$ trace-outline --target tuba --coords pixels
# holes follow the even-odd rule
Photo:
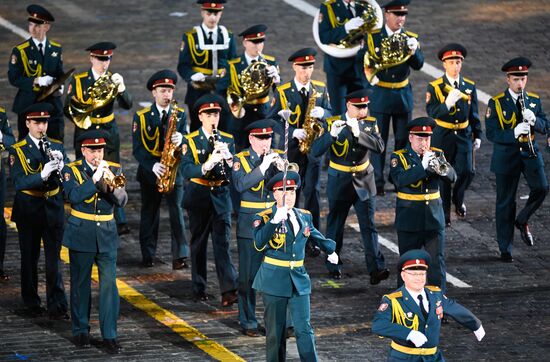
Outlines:
[[[273,83],[273,79],[268,76],[267,69],[269,65],[264,61],[257,61],[248,65],[238,76],[244,94],[242,96],[240,90],[231,85],[227,91],[227,101],[231,106],[231,110],[234,116],[238,119],[244,104],[267,95]]]
[[[174,187],[179,163],[181,159],[181,146],[175,146],[171,141],[171,137],[176,132],[176,128],[178,111],[177,102],[173,99],[171,105],[172,108],[170,116],[168,120],[168,125],[165,136],[163,150],[161,156],[160,163],[166,167],[166,171],[161,178],[157,179],[157,190],[161,193],[170,193]]]
[[[112,80],[110,74],[104,74],[97,79],[92,86],[88,87],[87,91],[90,97],[87,101],[81,101],[77,99],[75,94],[71,99],[68,110],[74,123],[80,128],[87,129],[91,126],[92,122],[90,116],[96,109],[103,107],[113,101],[118,94],[118,86]]]
[[[395,33],[388,37],[383,39],[380,46],[380,55],[369,45],[364,57],[365,76],[370,83],[375,75],[380,71],[405,63],[412,55],[407,46],[408,35],[404,33]],[[368,68],[372,70],[369,72],[365,71]]]
[[[357,53],[361,46],[361,42],[365,35],[373,31],[381,28],[383,24],[383,17],[381,8],[375,0],[363,0],[355,2],[365,8],[365,9],[361,17],[365,23],[359,28],[349,31],[351,32],[337,44],[325,44],[321,42],[319,34],[319,23],[322,21],[331,21],[328,19],[324,19],[320,18],[320,11],[315,15],[312,27],[314,39],[318,46],[324,53],[337,58],[345,58],[354,57]]]
[[[322,125],[317,120],[309,115],[315,106],[316,100],[321,96],[312,85],[312,90],[308,100],[308,104],[307,108],[305,112],[304,119],[302,126],[306,133],[305,139],[299,141],[299,151],[305,154],[308,153],[315,139],[319,137],[324,133],[324,129]]]

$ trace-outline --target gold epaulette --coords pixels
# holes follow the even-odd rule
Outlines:
[[[61,47],[61,44],[57,42],[51,40],[49,41],[51,45],[53,45],[57,47]]]
[[[1,107],[0,108],[0,112],[6,113],[4,112],[6,112],[5,108]]]
[[[144,114],[149,112],[151,110],[151,106],[144,108],[136,112],[137,115],[140,116]]]
[[[12,145],[13,148],[19,148],[27,144],[27,140],[25,139],[22,140]]]
[[[323,3],[326,5],[330,5],[333,4],[338,0],[327,0]]]
[[[472,84],[470,85],[475,85],[475,82],[472,80],[468,78],[464,77],[463,76],[463,80],[467,83]]]
[[[262,218],[264,222],[264,223],[268,222],[268,221],[270,217],[269,215],[272,213],[272,209],[270,208],[256,214]]]
[[[82,164],[83,160],[81,159],[74,161],[66,165],[69,167],[78,166]]]
[[[241,157],[246,157],[250,155],[250,151],[249,150],[246,150],[242,151],[235,155],[235,156],[240,158]]]
[[[185,113],[185,109],[181,107],[176,107],[176,108],[178,112],[182,112]]]
[[[399,149],[401,150],[397,150],[393,152],[393,153],[397,155],[404,154],[406,150],[407,149]]]
[[[60,140],[49,137],[48,136],[48,140],[54,143],[61,144],[62,144],[64,143]]]
[[[23,42],[16,46],[17,49],[21,51],[22,50],[29,46],[30,45],[29,40],[27,40]]]
[[[77,78],[82,78],[87,76],[88,74],[88,73],[86,70],[85,72],[79,73],[75,75],[74,76],[75,80]]]
[[[197,136],[198,136],[199,132],[199,130],[195,130],[195,131],[189,134],[185,135],[186,139],[191,139]]]
[[[109,166],[111,166],[119,168],[121,167],[120,163],[118,163],[110,161],[106,161]]]
[[[442,291],[441,290],[441,288],[436,286],[431,285],[427,285],[424,287],[431,291],[438,292]]]
[[[287,83],[281,85],[277,87],[277,90],[282,92],[283,91],[290,88],[291,86],[291,82],[287,82]]]
[[[336,116],[333,116],[326,118],[327,125],[329,126],[329,130],[331,127],[333,122],[337,120],[339,120],[342,118],[338,115],[334,115]]]
[[[238,58],[234,58],[228,61],[231,64],[235,64],[240,62],[241,61],[241,57],[236,57]]]
[[[527,95],[530,97],[537,98],[535,99],[540,99],[539,95],[535,93],[529,92],[527,92]]]
[[[303,209],[298,209],[299,211],[305,214],[307,214],[311,215],[311,212],[309,210]]]
[[[262,54],[262,57],[267,60],[270,61],[275,61],[275,57],[270,55]]]
[[[369,34],[375,34],[380,33],[382,28],[378,28],[380,29],[376,29],[374,30],[369,32]]]
[[[385,297],[391,300],[392,299],[394,299],[402,297],[402,291],[398,291],[396,292],[384,295],[383,297]]]
[[[431,148],[430,146],[431,150],[443,153],[443,150],[439,148],[434,147],[432,146]]]
[[[234,138],[232,134],[221,131],[219,131],[219,134],[225,137],[233,139]]]
[[[417,38],[418,36],[419,35],[410,31],[407,31],[404,33],[412,37]]]
[[[431,85],[435,88],[437,86],[443,83],[443,77],[439,78],[429,83]]]
[[[500,93],[496,95],[493,97],[491,98],[496,101],[497,100],[503,97],[505,97],[503,96],[505,95],[503,91],[502,93]]]
[[[196,33],[196,29],[194,28],[193,28],[189,31],[184,33],[187,35],[191,35],[195,33]]]
[[[322,87],[326,87],[326,84],[324,82],[316,80],[311,80],[312,84],[318,86]]]

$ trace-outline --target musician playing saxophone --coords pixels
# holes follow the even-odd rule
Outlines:
[[[248,139],[248,134],[245,130],[249,124],[257,120],[265,118],[270,108],[270,89],[274,89],[281,81],[278,64],[274,57],[263,53],[266,37],[267,26],[259,24],[250,27],[240,33],[244,50],[243,54],[239,57],[229,60],[229,68],[231,83],[228,89],[228,100],[234,116],[229,129],[235,138],[235,144],[237,152],[249,146]],[[243,88],[243,84],[241,76],[245,70],[252,64],[258,62],[265,63],[264,75],[266,79],[259,79],[258,82],[266,81],[264,85],[257,83],[254,85],[263,90],[258,94],[247,94],[247,90]],[[234,94],[242,99],[240,107],[229,94]]]
[[[535,132],[544,133],[548,132],[548,120],[543,110],[540,98],[537,94],[525,91],[531,61],[523,56],[511,60],[503,65],[501,70],[506,73],[507,90],[495,96],[489,101],[486,116],[486,127],[487,137],[493,144],[493,153],[491,163],[491,171],[495,173],[497,190],[495,215],[497,228],[496,233],[502,262],[512,262],[514,226],[519,229],[523,241],[527,246],[532,246],[534,242],[528,223],[529,219],[543,202],[548,192],[548,183],[544,168],[543,158],[535,140]],[[516,195],[520,176],[522,172],[530,190],[529,197],[522,210],[516,216]]]
[[[409,142],[406,147],[391,154],[390,174],[397,188],[395,227],[398,236],[399,254],[403,254],[409,250],[424,248],[430,255],[433,261],[428,272],[428,284],[440,287],[445,291],[446,278],[444,248],[445,250],[445,228],[443,211],[439,188],[440,179],[453,183],[456,179],[456,173],[450,164],[444,162],[442,150],[431,147],[431,136],[436,125],[435,121],[429,117],[419,117],[408,123],[409,137]],[[402,279],[398,274],[398,286],[402,285]]]
[[[80,143],[76,142],[80,135],[88,129],[101,129],[107,133],[105,152],[105,160],[120,163],[120,142],[118,126],[113,112],[115,100],[122,109],[130,109],[132,105],[131,97],[124,83],[123,77],[118,73],[112,74],[109,69],[116,44],[109,42],[100,42],[90,46],[86,49],[90,55],[91,68],[86,72],[74,75],[67,90],[67,95],[64,108],[65,115],[75,123],[74,146],[76,158],[82,158]],[[82,125],[75,121],[75,117],[79,112],[75,109],[87,109],[92,101],[90,97],[89,90],[101,76],[106,76],[113,84],[115,96],[99,108],[90,110],[89,119],[90,124]],[[129,233],[123,208],[116,207],[115,212],[115,217],[117,221],[117,227],[120,235]]]
[[[140,184],[141,194],[141,217],[139,233],[143,267],[153,267],[156,253],[158,237],[160,208],[163,195],[157,188],[157,181],[168,172],[177,172],[173,190],[165,195],[168,206],[171,235],[172,269],[176,270],[188,267],[189,248],[186,238],[182,204],[184,195],[183,178],[180,167],[170,170],[161,161],[161,157],[165,144],[165,139],[171,117],[175,118],[176,130],[170,137],[171,143],[178,148],[182,143],[183,136],[186,132],[186,114],[182,108],[173,108],[172,102],[177,81],[177,74],[170,70],[162,70],[152,74],[147,83],[147,89],[153,94],[154,104],[135,112],[133,123],[133,155],[138,162],[137,179]]]
[[[408,5],[411,0],[391,0],[383,5],[385,23],[382,29],[368,34],[364,40],[364,46],[358,53],[356,57],[357,71],[363,80],[364,87],[368,87],[368,82],[365,78],[365,74],[373,71],[363,66],[364,52],[374,53],[376,57],[381,57],[381,43],[395,34],[406,37],[405,51],[410,57],[403,63],[388,68],[377,73],[371,82],[373,92],[370,98],[370,114],[377,119],[379,129],[384,142],[387,146],[388,141],[390,122],[392,123],[395,145],[393,150],[399,150],[406,146],[407,140],[407,123],[412,119],[413,101],[413,93],[409,78],[411,69],[418,70],[423,67],[424,57],[417,39],[418,35],[404,29],[408,12]],[[385,168],[386,150],[379,154],[373,154],[371,160],[375,170],[377,194],[381,196],[385,195],[384,187],[385,183],[384,172]]]
[[[190,241],[192,270],[192,287],[196,298],[200,300],[206,300],[210,297],[206,294],[207,279],[207,248],[209,236],[211,234],[218,280],[222,298],[222,306],[226,307],[234,304],[237,300],[236,270],[231,260],[229,249],[229,242],[231,238],[231,203],[229,185],[233,163],[234,144],[233,136],[217,129],[220,122],[220,114],[224,100],[220,96],[208,94],[202,97],[196,102],[194,111],[202,125],[199,129],[185,136],[182,148],[183,156],[181,162],[183,177],[190,181],[186,186],[184,205],[188,212],[191,237]]]

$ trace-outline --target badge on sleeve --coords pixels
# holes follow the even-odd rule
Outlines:
[[[185,47],[185,43],[183,40],[180,47],[180,51],[183,51]]]
[[[238,171],[239,170],[241,165],[240,162],[235,162],[233,165],[233,169],[234,171]]]
[[[378,308],[379,313],[380,312],[384,312],[388,307],[388,303],[381,303]]]
[[[134,134],[135,133],[137,129],[137,126],[138,128],[137,122],[133,122],[133,126],[132,130]]]
[[[69,84],[67,92],[67,94],[71,94],[72,90],[72,84]]]
[[[261,221],[259,220],[254,220],[253,225],[254,228],[257,228],[261,223]]]
[[[308,226],[306,226],[303,233],[306,238],[310,236],[311,232],[311,228]]]
[[[321,13],[319,13],[318,19],[318,23],[321,24],[323,20],[323,14]]]
[[[10,155],[9,158],[10,167],[11,166],[13,166],[15,161],[15,157],[14,155]]]
[[[64,179],[65,181],[69,181],[71,177],[70,173],[66,172],[64,175]]]
[[[185,155],[187,153],[188,149],[188,148],[187,144],[183,144],[182,147],[182,154]]]
[[[12,54],[11,59],[11,64],[16,64],[17,62],[17,58],[15,54]]]
[[[431,96],[430,92],[426,92],[426,103],[430,103],[428,102],[431,100]]]
[[[489,118],[491,115],[491,107],[488,107],[486,113],[486,118]]]
[[[395,166],[396,168],[398,164],[398,160],[396,158],[392,158],[391,161],[391,167],[395,168]]]

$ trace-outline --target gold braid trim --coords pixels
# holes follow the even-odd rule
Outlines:
[[[412,319],[407,317],[403,309],[400,304],[396,298],[391,298],[392,308],[392,322],[404,326],[404,327],[418,331],[419,325],[419,320],[416,313]]]

